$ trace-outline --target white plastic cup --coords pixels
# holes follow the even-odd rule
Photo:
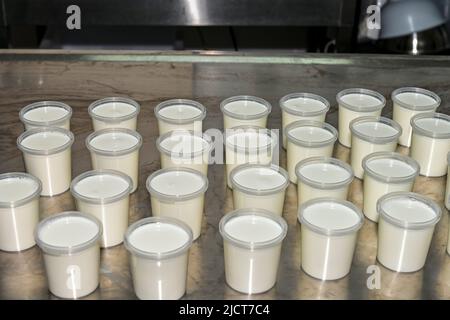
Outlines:
[[[327,123],[310,120],[301,120],[292,123],[287,126],[285,130],[285,134],[287,138],[287,169],[291,182],[295,184],[297,183],[297,177],[295,171],[296,165],[301,161],[308,158],[320,156],[331,157],[334,149],[334,144],[337,139],[338,133],[334,127]]]
[[[43,127],[41,128],[34,128],[24,132],[17,138],[17,146],[22,151],[25,165],[26,171],[40,180],[42,184],[41,196],[52,196],[61,194],[69,189],[71,180],[71,147],[74,141],[74,134],[64,129],[53,127]]]
[[[350,122],[355,119],[364,116],[380,116],[383,108],[385,107],[386,101],[383,95],[375,91],[358,88],[354,88],[350,89],[346,89],[339,92],[336,97],[339,106],[338,109],[338,116],[339,142],[344,146],[350,148],[352,145],[351,141]]]
[[[346,200],[348,195],[350,185],[354,177],[352,168],[344,162],[334,158],[326,157],[311,157],[303,160],[297,164],[295,170],[297,177],[297,196],[298,206],[300,206],[307,201],[324,197],[342,200]]]
[[[308,275],[321,280],[335,280],[345,277],[350,271],[356,245],[358,232],[362,225],[364,219],[360,210],[349,201],[340,200],[329,198],[319,198],[305,202],[299,207],[298,214],[298,219],[301,224],[301,267]]]
[[[159,133],[160,136],[168,132],[176,130],[181,130],[198,132],[202,132],[202,122],[206,116],[206,108],[201,104],[195,101],[184,99],[173,99],[159,103],[154,110],[155,114],[158,121]]]
[[[284,219],[280,216],[263,209],[247,208],[235,210],[226,214],[221,220],[219,224],[219,230],[223,239],[224,253],[225,273],[226,283],[233,289],[239,292],[247,294],[256,294],[268,291],[274,286],[276,282],[281,251],[282,242],[286,235],[288,227]]]
[[[272,162],[279,138],[270,130],[264,128],[252,126],[240,126],[225,130],[225,147],[226,151],[225,156],[227,184],[229,188],[233,188],[230,179],[230,172],[236,167],[243,164],[262,164],[267,165]]]
[[[28,105],[21,109],[19,115],[20,120],[24,124],[25,130],[42,127],[58,127],[70,131],[70,122],[73,112],[71,107],[64,103],[56,101],[40,101]]]
[[[364,158],[362,164],[364,171],[363,194],[363,213],[370,221],[378,222],[379,216],[377,209],[377,201],[386,194],[401,191],[408,192],[412,191],[415,179],[419,172],[419,164],[412,158],[393,152],[377,152],[369,155]]]
[[[36,244],[34,237],[34,230],[39,221],[39,198],[42,188],[41,181],[29,174],[16,172],[0,174],[0,251],[17,252],[25,250],[32,247]]]
[[[445,197],[444,202],[445,206],[449,211],[450,209],[450,151],[447,155],[448,171],[447,176],[447,180]]]
[[[36,230],[35,235],[36,241],[43,253],[44,263],[50,292],[59,298],[74,299],[84,297],[95,291],[99,284],[100,252],[99,241],[102,231],[101,224],[97,219],[90,215],[74,211],[70,211],[50,216],[39,223]]]
[[[193,240],[192,231],[186,224],[179,220],[165,217],[149,217],[136,222],[129,227],[125,237],[125,246],[129,252],[130,268],[135,292],[137,297],[144,300],[173,300],[181,298],[186,293],[189,248],[190,248]]]
[[[252,126],[266,128],[268,117],[271,111],[271,104],[265,100],[254,96],[240,95],[242,96],[233,96],[222,101],[220,105],[220,110],[222,111],[224,122],[224,130],[240,126]]]
[[[135,192],[138,186],[139,168],[139,151],[142,145],[142,137],[138,132],[127,129],[119,128],[111,128],[97,131],[89,135],[86,139],[86,146],[90,152],[92,166],[94,170],[101,169],[110,169],[122,172],[130,177],[133,182],[133,188],[131,192]]]
[[[417,114],[427,112],[435,112],[441,103],[441,100],[439,96],[433,92],[421,88],[413,87],[405,87],[394,90],[391,95],[391,98],[393,102],[393,120],[397,122],[402,128],[402,134],[399,138],[399,144],[406,147],[410,147],[411,143],[412,128],[410,122],[411,118]]]
[[[110,128],[123,128],[131,130],[136,130],[137,126],[137,118],[140,111],[140,105],[134,100],[122,97],[108,97],[93,102],[88,108],[88,112],[92,120],[94,131]]]
[[[174,131],[168,132],[157,138],[156,145],[160,153],[161,168],[172,168],[187,167],[207,175],[210,156],[213,145],[210,137],[206,134],[196,133],[192,131],[176,130]]]
[[[153,216],[160,217],[169,217],[179,219],[188,225],[192,230],[194,240],[200,236],[203,216],[205,194],[208,187],[208,181],[207,177],[198,171],[187,168],[167,168],[158,170],[149,176],[146,182],[146,186],[151,198],[151,206]]]
[[[283,211],[285,195],[285,191],[289,184],[289,178],[287,172],[281,167],[274,165],[245,164],[237,167],[232,170],[230,174],[230,179],[233,191],[233,195],[234,209],[251,208],[258,208],[267,210],[281,216]]]
[[[450,116],[439,113],[422,113],[415,116],[411,119],[412,133],[411,147],[410,156],[418,162],[420,166],[420,174],[429,177],[437,177],[444,176],[447,172],[447,154],[450,150]]]
[[[354,120],[350,123],[351,136],[352,144],[350,161],[355,177],[362,179],[364,174],[362,163],[363,158],[372,153],[384,151],[387,152],[395,152],[398,143],[398,139],[402,132],[401,127],[395,122],[390,119],[383,117],[361,117]]]
[[[290,123],[301,120],[311,120],[325,122],[326,115],[330,108],[330,103],[324,98],[318,95],[310,93],[292,93],[280,98],[279,105],[282,111],[283,144],[283,148],[286,149],[287,139],[284,133],[285,129]]]
[[[379,213],[378,238],[378,247],[377,258],[379,262],[387,268],[397,272],[414,272],[422,269],[425,264],[427,255],[429,250],[435,227],[441,216],[441,208],[433,201],[421,195],[410,192],[394,192],[386,195],[379,199],[377,203],[377,209]]]
[[[76,177],[71,184],[71,192],[76,201],[77,210],[81,212],[93,215],[101,222],[103,231],[100,241],[100,246],[104,248],[115,246],[123,242],[125,233],[128,227],[129,209],[129,197],[133,184],[131,178],[127,175],[121,172],[113,170],[92,170],[84,173]]]

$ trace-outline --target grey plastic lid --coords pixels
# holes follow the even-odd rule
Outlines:
[[[0,201],[0,208],[14,208],[19,207],[39,197],[42,190],[42,184],[40,180],[32,175],[27,173],[19,172],[12,172],[0,174],[0,180],[9,179],[16,179],[14,178],[23,179],[27,179],[31,180],[36,183],[36,190],[35,190],[27,196],[21,199],[13,201]]]
[[[106,98],[100,99],[93,102],[88,108],[88,113],[93,119],[105,122],[117,123],[131,119],[137,116],[140,111],[140,107],[139,103],[131,99],[123,97],[108,97]],[[131,113],[126,115],[113,117],[109,116],[101,116],[95,112],[95,108],[101,105],[108,103],[115,103],[117,102],[124,103],[133,106],[136,110]]]
[[[284,130],[286,136],[289,141],[297,145],[309,147],[322,147],[330,144],[334,144],[338,137],[338,133],[336,129],[331,125],[327,123],[313,120],[301,120],[290,123]],[[300,127],[315,127],[326,130],[330,132],[332,136],[328,139],[321,141],[313,141],[303,140],[299,139],[292,135],[290,131]]]
[[[380,116],[381,117],[371,116],[361,117],[355,119],[350,122],[350,130],[352,134],[362,140],[370,142],[376,144],[383,144],[392,142],[398,139],[402,133],[402,129],[400,125],[396,122],[388,118]],[[357,125],[362,123],[380,123],[392,127],[396,132],[395,134],[388,136],[371,136],[359,131],[357,128]]]
[[[48,127],[57,126],[71,118],[73,112],[71,107],[64,103],[56,101],[40,101],[28,105],[22,108],[19,113],[19,117],[22,123],[34,126],[43,127]],[[60,118],[50,121],[38,121],[30,120],[25,118],[26,113],[35,109],[42,108],[44,107],[57,107],[66,110],[67,114]]]
[[[387,222],[400,228],[418,230],[427,228],[432,227],[439,222],[441,217],[442,211],[440,207],[437,203],[426,197],[416,193],[410,192],[392,192],[394,193],[389,193],[381,197],[377,202],[377,210],[380,215],[380,219],[383,218]],[[387,212],[383,208],[383,203],[390,200],[396,198],[406,198],[412,201],[417,201],[422,203],[426,205],[432,209],[435,213],[435,217],[427,221],[421,222],[410,222],[396,218],[392,216]]]
[[[450,139],[450,131],[441,133],[429,130],[421,127],[418,123],[421,119],[438,119],[443,120],[449,122],[450,127],[450,116],[445,114],[439,113],[420,113],[413,117],[410,121],[412,128],[413,133],[418,134],[432,138],[439,139]]]
[[[431,91],[424,89],[416,87],[402,87],[404,88],[399,88],[393,91],[391,95],[391,98],[394,103],[404,108],[412,110],[421,111],[433,111],[441,105],[441,100],[439,96],[435,93]],[[435,103],[428,105],[415,105],[407,103],[398,98],[397,95],[398,95],[403,93],[410,93],[421,94],[429,97],[435,100]]]
[[[224,143],[227,147],[236,151],[243,152],[250,152],[262,150],[272,149],[277,146],[278,140],[276,134],[274,134],[272,130],[255,126],[244,125],[242,126],[238,126],[227,129],[226,128]],[[245,133],[248,132],[253,132],[259,134],[267,135],[270,139],[268,140],[271,142],[266,145],[253,147],[254,146],[242,147],[237,145],[229,142],[228,138],[234,135],[241,133]]]
[[[197,156],[201,155],[205,153],[209,153],[213,148],[213,144],[210,136],[204,133],[203,134],[195,132],[192,130],[173,130],[175,131],[170,131],[158,137],[156,141],[156,146],[158,151],[168,156],[182,158],[193,158]],[[196,137],[200,139],[205,143],[206,147],[202,146],[202,150],[197,151],[188,153],[183,151],[175,154],[175,152],[162,146],[162,142],[167,139],[177,137],[187,136]]]
[[[408,182],[415,179],[415,178],[419,173],[420,169],[419,165],[417,161],[407,156],[405,156],[395,152],[376,152],[370,154],[363,158],[362,162],[362,166],[365,174],[379,181],[386,183],[401,183]],[[379,159],[391,159],[395,160],[400,161],[410,166],[414,171],[412,174],[404,176],[395,176],[395,177],[382,174],[371,169],[369,163],[374,160],[378,160]]]
[[[220,109],[222,113],[232,118],[243,120],[249,120],[258,119],[268,115],[271,111],[271,104],[267,101],[261,98],[256,97],[247,95],[238,95],[240,96],[235,96],[228,98],[224,100],[220,103]],[[236,113],[230,111],[225,108],[227,104],[236,101],[250,101],[258,103],[264,106],[265,110],[260,113],[252,115],[248,115]]]
[[[124,245],[129,252],[135,255],[146,259],[157,260],[161,260],[170,258],[178,256],[188,251],[192,244],[193,240],[193,236],[191,228],[185,223],[178,219],[173,218],[169,217],[150,217],[142,219],[129,226],[125,234],[124,241]],[[162,252],[155,252],[145,251],[138,248],[132,245],[130,241],[130,237],[134,231],[144,226],[150,224],[169,224],[177,227],[187,233],[188,239],[185,244],[173,250]]]
[[[64,151],[72,146],[74,142],[74,137],[73,133],[65,129],[57,127],[36,127],[38,128],[33,128],[22,133],[17,139],[17,145],[18,149],[25,153],[36,155],[50,155],[58,153]],[[35,134],[42,133],[45,132],[57,132],[61,134],[65,135],[70,139],[66,143],[58,147],[53,148],[45,150],[36,149],[25,147],[27,146],[22,145],[22,141],[27,138]]]
[[[333,189],[337,189],[348,185],[352,182],[354,178],[354,174],[351,166],[344,162],[335,158],[327,157],[311,157],[303,160],[298,163],[295,167],[295,172],[298,180],[314,188],[319,189],[324,189],[328,190]],[[337,166],[348,172],[348,178],[337,182],[324,182],[310,179],[301,173],[301,169],[304,167],[313,164],[327,164]]]
[[[241,248],[253,250],[257,249],[261,249],[274,246],[282,242],[287,234],[288,228],[286,221],[282,217],[264,209],[250,208],[244,208],[229,212],[222,217],[219,224],[219,231],[224,241],[227,241]],[[255,242],[243,241],[232,236],[228,234],[225,230],[225,225],[230,221],[236,218],[242,217],[243,216],[252,216],[265,218],[270,220],[276,223],[280,226],[281,230],[280,234],[276,237],[267,241]]]
[[[88,150],[97,154],[108,156],[118,156],[128,154],[137,150],[142,146],[143,140],[141,135],[136,131],[123,128],[109,128],[105,129],[99,130],[90,134],[85,140],[85,144]],[[101,135],[110,133],[121,133],[131,135],[137,139],[137,143],[131,147],[126,149],[116,151],[110,150],[104,150],[93,147],[90,142],[95,138]]]
[[[191,123],[197,121],[202,121],[206,116],[206,109],[203,105],[196,101],[185,99],[173,99],[162,102],[155,107],[154,112],[157,119],[161,121],[173,124],[184,124]],[[200,113],[199,115],[191,118],[185,119],[175,119],[166,117],[161,115],[159,111],[164,108],[175,105],[180,105],[180,104],[184,105],[188,105],[195,108],[199,109]]]
[[[94,216],[83,213],[76,211],[67,211],[58,214],[52,215],[46,218],[40,222],[35,230],[35,238],[36,242],[43,252],[52,255],[71,255],[83,251],[88,248],[98,243],[99,238],[102,234],[102,226],[99,220],[94,217]],[[53,223],[56,220],[68,218],[72,217],[76,217],[85,219],[96,225],[98,231],[92,238],[80,244],[73,246],[57,246],[49,244],[41,240],[40,235],[42,228],[49,224]]]
[[[315,94],[309,93],[292,93],[282,97],[279,102],[280,108],[284,111],[291,114],[304,117],[311,117],[320,115],[328,112],[330,108],[330,103],[326,99],[321,96]],[[316,100],[322,103],[324,107],[320,110],[312,111],[304,111],[293,109],[285,103],[290,100],[295,99],[300,98]]]
[[[386,104],[386,100],[383,95],[375,91],[367,89],[359,88],[351,88],[340,91],[336,96],[336,99],[339,105],[356,112],[371,112],[380,110],[384,108]],[[342,100],[342,97],[349,94],[355,94],[366,95],[370,96],[379,100],[379,104],[374,106],[366,107],[368,106],[363,107],[359,105],[355,105],[349,104]]]

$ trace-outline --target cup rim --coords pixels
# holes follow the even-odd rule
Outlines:
[[[36,183],[36,190],[30,194],[23,198],[13,201],[0,201],[0,208],[14,208],[22,206],[39,197],[42,190],[42,183],[39,179],[32,175],[27,173],[21,172],[10,172],[6,173],[0,174],[0,180],[11,178],[21,178],[30,179]]]
[[[396,104],[406,109],[419,111],[434,110],[438,108],[441,103],[441,98],[435,93],[429,90],[417,87],[403,87],[395,90],[391,93],[391,100]],[[403,93],[416,93],[420,94],[425,95],[435,100],[435,103],[428,105],[423,105],[419,106],[410,104],[403,101],[398,98],[397,95]]]
[[[364,222],[364,218],[363,214],[359,208],[355,206],[352,202],[346,200],[342,200],[329,197],[323,197],[309,200],[303,203],[299,208],[297,217],[302,226],[304,226],[317,233],[328,236],[341,236],[356,232],[361,228]],[[317,226],[308,221],[304,216],[303,212],[310,206],[323,202],[330,202],[336,204],[342,205],[350,209],[355,212],[359,219],[358,223],[346,228],[340,229],[329,229]]]
[[[241,164],[231,170],[230,175],[230,182],[234,190],[236,190],[247,194],[260,196],[265,195],[269,195],[274,194],[280,192],[284,192],[289,185],[289,177],[287,171],[281,167],[274,164],[267,164],[269,165],[261,164]],[[250,188],[238,183],[235,179],[236,174],[237,174],[241,171],[255,168],[262,168],[271,170],[276,172],[283,176],[285,180],[285,182],[279,186],[273,188],[267,189],[258,189]]]
[[[384,108],[386,104],[386,100],[384,96],[378,92],[373,90],[361,88],[348,88],[350,89],[345,89],[339,92],[336,96],[336,100],[339,106],[342,106],[350,110],[358,112],[371,112],[380,110]],[[377,99],[381,102],[377,105],[369,107],[363,107],[349,104],[342,100],[342,97],[349,94],[358,94],[367,95]]]
[[[88,150],[93,153],[108,156],[116,156],[125,155],[133,152],[137,150],[142,146],[143,140],[141,135],[136,131],[124,128],[108,128],[95,131],[88,135],[85,141],[85,144]],[[126,149],[116,151],[106,150],[99,149],[92,146],[90,142],[95,138],[99,136],[105,134],[109,133],[122,133],[130,135],[136,138],[139,141],[134,145]]]
[[[131,178],[127,175],[123,173],[116,170],[108,169],[99,169],[87,171],[79,175],[72,180],[70,187],[71,195],[78,200],[93,204],[107,204],[111,203],[116,202],[123,199],[128,196],[132,191],[133,187],[133,183]],[[96,176],[103,176],[108,175],[117,177],[124,180],[128,183],[128,187],[123,191],[112,196],[106,197],[91,197],[83,195],[76,191],[76,185],[81,181],[89,177]]]
[[[350,122],[350,130],[353,135],[362,140],[376,144],[383,144],[392,142],[396,140],[400,137],[402,133],[402,129],[400,125],[395,121],[385,117],[381,116],[366,116],[362,117],[358,117]],[[367,135],[357,130],[355,127],[358,124],[362,123],[365,122],[381,123],[387,125],[391,127],[397,131],[396,133],[390,136],[386,136],[380,137]]]
[[[278,141],[276,138],[276,136],[271,129],[264,128],[256,126],[248,125],[244,125],[240,126],[236,126],[231,128],[225,129],[225,136],[224,141],[225,147],[229,147],[231,149],[235,151],[242,152],[251,152],[270,149],[273,150],[277,145]],[[244,133],[248,131],[251,132],[255,132],[258,134],[263,134],[267,135],[270,139],[270,143],[266,145],[253,147],[253,146],[244,147],[233,144],[228,141],[229,136],[240,133],[235,130],[242,130]]]
[[[331,157],[320,156],[318,157],[313,157],[307,158],[299,162],[295,167],[295,171],[298,181],[300,181],[311,187],[318,189],[326,189],[324,190],[337,189],[349,185],[354,179],[354,175],[352,167],[346,163],[338,159]],[[335,165],[340,167],[349,173],[349,177],[341,181],[337,182],[322,182],[315,180],[310,179],[300,173],[301,168],[311,164],[328,164]]]
[[[88,112],[91,118],[97,120],[104,122],[113,123],[117,123],[131,119],[138,116],[140,112],[140,104],[135,100],[124,97],[107,97],[95,101],[90,104],[88,108]],[[132,106],[136,109],[131,113],[126,115],[113,117],[109,116],[102,116],[95,113],[95,108],[106,103],[110,103],[111,102],[121,102]]]
[[[22,108],[19,113],[19,117],[21,122],[28,125],[40,127],[48,127],[57,126],[64,122],[72,117],[73,111],[71,107],[67,104],[59,101],[54,101],[47,100],[43,101],[40,101],[29,104]],[[26,113],[34,109],[41,108],[43,107],[56,107],[61,108],[67,111],[67,114],[62,117],[61,118],[49,121],[42,121],[30,120],[25,118]]]
[[[208,180],[206,176],[202,173],[196,170],[190,168],[184,167],[172,167],[158,170],[149,175],[146,181],[146,187],[151,196],[159,199],[160,200],[173,202],[180,201],[184,201],[188,200],[193,199],[203,194],[207,191],[208,187]],[[151,181],[156,177],[160,175],[168,173],[169,172],[185,172],[196,175],[202,179],[203,183],[201,188],[190,193],[179,195],[170,195],[162,193],[157,190],[151,186]]]
[[[206,108],[200,103],[196,101],[187,99],[172,99],[161,102],[157,105],[154,110],[155,116],[158,120],[168,123],[175,124],[186,124],[191,123],[197,121],[202,121],[206,116]],[[161,115],[159,111],[164,108],[170,106],[178,104],[183,104],[191,106],[196,108],[200,110],[200,114],[194,117],[185,119],[175,119],[166,117]]]
[[[271,113],[272,106],[269,102],[264,99],[257,97],[249,95],[237,95],[239,96],[234,96],[224,99],[220,104],[220,109],[223,114],[235,119],[244,120],[253,120],[261,118],[266,116]],[[252,101],[260,104],[264,106],[265,110],[257,114],[249,115],[240,114],[232,112],[224,107],[230,103],[236,101]]]
[[[74,134],[70,131],[62,128],[56,127],[37,127],[25,131],[18,137],[16,142],[18,149],[25,153],[35,155],[50,155],[58,153],[64,151],[72,146],[75,139]],[[69,139],[67,142],[60,146],[46,150],[41,150],[37,149],[29,148],[23,145],[22,144],[23,140],[32,135],[37,134],[42,132],[57,132],[61,134],[66,135]]]
[[[161,260],[171,258],[182,254],[189,250],[192,244],[193,240],[193,234],[191,228],[187,224],[180,220],[174,218],[168,217],[148,217],[139,220],[129,226],[125,234],[124,239],[124,245],[127,250],[131,253],[140,257],[148,259],[157,260]],[[139,228],[150,223],[160,223],[169,224],[178,227],[184,231],[188,236],[188,241],[180,247],[169,251],[163,252],[150,252],[142,250],[132,245],[129,239],[133,232]]]
[[[377,202],[377,210],[380,215],[380,219],[383,218],[387,222],[395,226],[405,229],[419,230],[434,226],[438,223],[442,215],[442,211],[440,207],[437,203],[430,199],[426,197],[416,193],[412,192],[393,192],[385,195],[380,198]],[[421,202],[430,207],[435,213],[435,217],[427,221],[421,222],[408,222],[394,217],[390,215],[383,208],[382,203],[393,198],[398,198],[402,197],[406,197],[415,201]]]
[[[420,166],[418,162],[412,158],[408,156],[403,155],[396,152],[378,152],[372,153],[364,157],[362,161],[362,165],[365,174],[379,181],[386,183],[402,183],[412,181],[419,175],[420,170]],[[369,162],[378,159],[391,159],[400,161],[408,165],[414,169],[414,173],[406,176],[398,177],[394,177],[381,174],[375,171],[370,168]]]
[[[228,241],[234,245],[246,249],[254,250],[257,249],[261,249],[274,246],[282,242],[287,235],[288,227],[286,222],[281,216],[264,209],[254,208],[242,208],[229,212],[222,217],[219,223],[219,231],[224,241]],[[225,225],[233,218],[241,217],[243,216],[256,216],[266,218],[278,224],[282,229],[279,235],[274,238],[267,241],[256,242],[246,241],[241,240],[231,236],[225,230]]]
[[[94,216],[77,211],[65,211],[60,213],[52,215],[42,220],[38,225],[35,230],[35,240],[38,245],[44,253],[52,255],[71,255],[82,251],[96,244],[101,236],[103,231],[100,221],[96,218]],[[45,225],[55,220],[69,217],[78,217],[86,219],[92,222],[96,225],[98,230],[96,234],[92,238],[74,246],[57,246],[49,244],[45,242],[40,239],[40,232]]]
[[[450,116],[442,113],[430,112],[432,113],[420,113],[411,118],[410,122],[412,129],[413,133],[437,139],[450,139],[450,131],[446,133],[437,133],[423,128],[418,125],[417,122],[418,120],[428,118],[434,118],[444,120],[448,122],[450,122]]]
[[[193,158],[197,156],[202,155],[211,151],[213,147],[212,141],[210,136],[205,133],[195,132],[192,130],[174,130],[165,133],[159,136],[156,141],[156,146],[159,152],[166,155],[171,157],[184,158]],[[185,136],[183,135],[199,138],[206,142],[207,146],[206,148],[202,148],[202,150],[197,151],[188,153],[182,152],[176,153],[162,146],[161,143],[167,139],[176,136]]]
[[[325,114],[329,111],[330,107],[329,101],[323,97],[319,95],[311,93],[302,92],[300,93],[291,93],[284,96],[279,100],[279,105],[282,110],[290,114],[298,116],[307,117],[311,117],[320,115]],[[304,98],[309,99],[316,100],[320,102],[324,105],[323,109],[315,111],[307,111],[295,110],[290,107],[286,105],[286,102],[292,99],[296,99],[297,98]]]
[[[334,144],[338,138],[338,132],[333,126],[328,123],[319,121],[311,120],[300,120],[291,123],[285,127],[284,132],[287,140],[295,144],[300,146],[311,147],[322,147],[330,144]],[[321,141],[311,141],[301,140],[293,136],[289,131],[301,127],[315,127],[323,129],[328,131],[333,135],[329,139]]]

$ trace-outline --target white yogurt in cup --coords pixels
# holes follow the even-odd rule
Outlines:
[[[377,202],[383,196],[389,193],[403,191],[408,192],[412,191],[415,179],[419,172],[419,165],[414,159],[394,152],[377,152],[369,155],[364,158],[362,164],[364,171],[363,196],[363,213],[370,221],[378,222],[379,216],[377,208]]]
[[[329,102],[324,98],[318,95],[310,93],[292,93],[280,98],[279,105],[282,111],[283,146],[286,150],[287,139],[284,133],[286,126],[293,122],[300,120],[311,120],[325,122],[326,114],[330,108]]]
[[[352,135],[352,144],[350,162],[356,177],[362,180],[364,172],[362,165],[363,158],[371,153],[384,151],[389,152],[395,152],[398,143],[398,139],[402,132],[401,127],[396,122],[384,117],[361,117],[354,120],[350,123],[350,128]]]
[[[108,97],[93,102],[88,108],[88,112],[92,120],[94,131],[110,128],[123,128],[131,130],[136,130],[137,126],[137,118],[140,111],[140,105],[134,100],[122,97]]]
[[[298,214],[298,219],[301,224],[301,267],[308,275],[321,280],[335,280],[345,277],[350,271],[356,244],[358,231],[361,227],[364,219],[360,210],[349,201],[340,200],[329,198],[320,198],[308,201],[299,207]]]
[[[323,197],[346,200],[348,195],[350,185],[354,177],[352,168],[346,163],[334,158],[326,157],[311,157],[313,158],[308,158],[298,163],[295,169],[297,177],[297,196],[298,206],[309,200]]]
[[[224,130],[239,126],[253,126],[265,128],[267,124],[267,118],[271,111],[271,107],[270,103],[263,99],[256,97],[244,95],[227,98],[220,103],[220,108],[223,114],[224,122]]]
[[[425,264],[427,255],[429,250],[435,227],[441,216],[441,209],[435,202],[425,197],[415,193],[409,192],[395,192],[386,195],[379,199],[377,203],[377,207],[379,214],[378,237],[378,247],[377,258],[380,263],[389,269],[399,272],[414,272],[422,269]]]
[[[239,165],[250,163],[253,164],[262,164],[267,165],[271,163],[273,159],[278,140],[278,137],[270,130],[263,128],[251,126],[241,126],[225,130],[225,147],[226,151],[225,156],[227,184],[229,188],[233,188],[230,179],[230,174],[233,169]]]
[[[198,132],[202,132],[202,122],[206,115],[206,108],[201,104],[193,100],[181,99],[171,99],[158,104],[154,110],[158,123],[159,131],[159,135],[175,130],[181,130]]]
[[[42,188],[41,181],[29,174],[17,172],[0,174],[0,250],[4,251],[15,252],[25,250],[35,245],[34,235],[34,231],[39,221],[39,198]]]
[[[19,115],[21,121],[24,125],[26,131],[27,130],[38,127],[59,127],[70,131],[70,122],[73,112],[71,107],[64,103],[56,101],[40,101],[28,105],[21,109]]]
[[[100,241],[100,246],[104,248],[115,246],[123,242],[125,233],[128,227],[129,205],[129,196],[132,189],[132,181],[129,176],[121,172],[113,170],[92,170],[84,173],[78,176],[72,181],[71,188],[71,192],[76,201],[77,210],[81,212],[90,214],[94,216],[101,222],[103,232]]]
[[[99,241],[102,231],[101,224],[97,219],[90,215],[74,211],[70,211],[50,216],[39,223],[35,233],[36,242],[43,252],[44,263],[50,292],[59,298],[74,299],[84,297],[95,291],[99,284],[100,252]]]
[[[138,132],[127,129],[119,128],[110,128],[97,131],[89,135],[86,139],[86,145],[91,155],[91,162],[94,170],[101,169],[110,169],[122,172],[130,177],[133,182],[133,188],[131,192],[134,192],[138,188],[139,165],[139,151],[142,145],[142,137]]]
[[[219,226],[219,230],[223,239],[224,253],[225,273],[226,283],[233,289],[239,292],[247,294],[256,294],[265,292],[272,288],[276,282],[281,251],[282,242],[287,233],[287,225],[284,219],[280,216],[263,209],[247,208],[233,211],[225,215],[221,220]]]
[[[211,139],[207,134],[195,133],[193,131],[175,130],[164,134],[156,139],[156,146],[160,153],[161,168],[184,167],[193,169],[207,175],[210,156],[213,145]]]
[[[341,144],[349,148],[352,146],[351,138],[350,123],[353,120],[359,117],[366,116],[380,116],[383,108],[385,107],[386,101],[383,95],[375,91],[358,88],[354,88],[348,89],[339,92],[336,97],[339,107],[338,117],[339,141]]]
[[[450,116],[439,113],[423,113],[415,116],[411,119],[412,133],[412,138],[410,156],[418,162],[420,166],[420,174],[429,177],[437,177],[444,176],[447,172],[447,154],[450,150]]]
[[[297,183],[297,177],[295,172],[295,168],[298,163],[306,158],[320,156],[331,157],[334,149],[334,144],[337,139],[338,133],[334,127],[327,123],[310,120],[301,120],[292,123],[286,127],[285,132],[287,139],[287,170],[292,183]]]
[[[402,134],[399,138],[399,144],[406,147],[410,147],[411,143],[412,128],[410,122],[411,118],[417,114],[427,112],[434,112],[439,107],[441,100],[439,96],[433,92],[421,88],[413,87],[405,87],[394,90],[391,95],[391,98],[393,102],[393,120],[397,122],[402,128]]]
[[[135,292],[137,297],[144,300],[172,300],[181,298],[185,294],[186,290],[189,248],[192,244],[193,238],[191,229],[184,223],[180,220],[164,217],[150,217],[138,221],[129,227],[125,237],[125,246],[129,252],[130,268]]]
[[[36,128],[26,131],[19,136],[17,140],[17,146],[22,151],[25,165],[26,171],[40,180],[42,184],[41,196],[52,196],[60,194],[68,190],[70,186],[71,178],[71,147],[74,141],[74,134],[64,129],[53,127],[43,127],[41,128]]]
[[[167,168],[158,170],[149,176],[146,182],[146,186],[151,198],[151,206],[153,216],[160,217],[167,217],[179,219],[188,225],[192,230],[194,240],[200,236],[203,216],[205,194],[208,187],[208,180],[206,176],[195,170],[187,168]]]
[[[249,208],[259,208],[264,209],[282,216],[286,189],[289,184],[289,178],[287,172],[281,167],[274,165],[245,164],[237,167],[232,170],[230,174],[230,181],[232,185],[233,195],[234,209]]]

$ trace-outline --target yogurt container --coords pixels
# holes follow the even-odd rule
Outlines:
[[[412,128],[411,127],[410,121],[412,117],[420,113],[429,112],[434,112],[439,107],[441,100],[439,96],[433,92],[421,88],[413,87],[405,87],[394,90],[391,95],[391,98],[393,102],[393,120],[397,122],[402,128],[402,133],[399,139],[399,144],[406,147],[410,147],[411,143]]]
[[[351,139],[350,122],[358,117],[367,116],[380,116],[383,108],[385,107],[386,101],[383,95],[375,91],[358,88],[354,88],[341,91],[337,94],[336,99],[339,105],[338,109],[339,111],[338,116],[339,142],[346,147],[351,148]]]
[[[227,98],[220,103],[220,108],[223,114],[224,122],[224,130],[239,126],[253,126],[265,128],[267,124],[267,118],[271,111],[271,107],[270,103],[263,99],[256,97],[244,95]]]
[[[110,128],[123,128],[136,131],[137,125],[137,118],[140,111],[140,105],[134,100],[122,97],[108,97],[93,102],[88,108],[88,112],[92,120],[94,131]]]
[[[283,218],[263,209],[247,208],[245,209],[239,209],[226,214],[221,220],[219,226],[219,230],[223,239],[225,271],[225,276],[227,284],[233,289],[239,292],[247,294],[258,294],[269,290],[275,285],[277,277],[282,242],[287,233],[287,224]]]
[[[283,148],[286,149],[287,139],[284,133],[286,126],[293,122],[301,120],[311,120],[325,122],[326,114],[330,108],[329,102],[321,96],[310,93],[292,93],[280,98],[279,105],[282,111],[283,144]]]
[[[435,202],[425,197],[415,193],[409,192],[395,192],[386,195],[379,199],[377,203],[377,209],[379,213],[378,238],[378,249],[377,258],[379,262],[387,268],[397,272],[414,272],[423,268],[425,264],[435,227],[441,216],[441,209]]]
[[[39,127],[57,127],[71,131],[70,130],[70,122],[73,112],[71,107],[64,103],[56,101],[40,101],[28,105],[20,110],[19,117],[26,130]]]
[[[129,227],[125,237],[125,246],[129,252],[130,269],[132,276],[135,293],[139,299],[152,300],[164,300],[179,299],[185,294],[187,278],[189,248],[191,247],[193,238],[191,229],[184,223],[176,219],[164,217],[150,217],[138,221]]]
[[[41,181],[29,174],[17,172],[0,174],[0,250],[4,251],[15,252],[25,250],[35,245],[34,234],[34,230],[38,223],[39,219],[39,198],[42,188]]]

